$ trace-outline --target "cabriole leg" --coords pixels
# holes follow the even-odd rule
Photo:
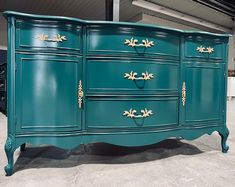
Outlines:
[[[14,154],[13,139],[12,137],[8,137],[6,141],[5,148],[6,155],[7,157],[8,163],[5,167],[6,176],[11,176],[13,172],[14,158],[13,159]]]
[[[229,131],[227,127],[224,132],[219,132],[219,134],[221,137],[221,141],[222,151],[223,153],[227,153],[227,152],[229,148],[229,147],[226,143],[229,133]]]
[[[21,152],[25,151],[26,145],[26,143],[25,143],[20,146],[20,150]]]

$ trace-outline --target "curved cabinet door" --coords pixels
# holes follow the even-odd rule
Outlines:
[[[78,92],[78,84],[81,77],[82,64],[80,58],[76,56],[66,56],[66,57],[47,55],[30,55],[16,54],[16,63],[17,67],[16,72],[16,127],[17,133],[28,132],[43,132],[79,130],[81,129],[81,109],[79,109],[77,96]]]
[[[223,123],[224,117],[225,87],[224,75],[225,71],[224,64],[217,63],[186,62],[182,64],[183,77],[182,78],[181,103],[181,118],[184,124],[210,125],[215,122]]]

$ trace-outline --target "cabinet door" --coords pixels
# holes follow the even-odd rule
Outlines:
[[[23,132],[41,131],[45,132],[50,131],[60,131],[81,130],[81,109],[79,109],[77,97],[78,91],[78,83],[81,78],[82,66],[81,59],[76,56],[69,56],[65,57],[48,55],[27,55],[17,54],[16,57],[16,128],[18,133]]]
[[[181,101],[181,122],[186,125],[189,124],[198,124],[196,125],[204,124],[209,125],[215,123],[222,122],[224,115],[225,90],[224,73],[224,64],[218,63],[209,63],[191,62],[187,62],[182,64],[182,79],[181,86],[182,84]]]

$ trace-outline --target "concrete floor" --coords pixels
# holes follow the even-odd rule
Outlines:
[[[229,187],[235,185],[235,100],[228,102],[227,123],[230,131],[228,142],[230,149],[226,155],[221,152],[220,141],[220,137],[216,131],[211,136],[205,135],[198,139],[193,141],[182,141],[171,139],[149,146],[130,148],[121,147],[100,143],[87,145],[85,148],[80,147],[71,151],[67,151],[51,146],[33,148],[29,147],[25,152],[20,153],[18,149],[15,153],[15,162],[14,174],[10,177],[6,177],[3,168],[6,164],[6,158],[3,150],[6,134],[6,118],[1,113],[0,118],[0,187],[6,187],[10,186],[19,187],[34,187],[38,186],[42,187],[53,186],[59,187],[82,186],[91,187],[98,186],[133,186],[137,187],[150,186],[173,186],[188,187],[197,186],[201,187],[208,186],[215,187],[220,186]]]

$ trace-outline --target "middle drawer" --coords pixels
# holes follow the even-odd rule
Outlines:
[[[141,60],[137,61],[129,60],[121,60],[123,61],[115,60],[88,60],[87,63],[86,73],[87,75],[87,93],[99,93],[103,92],[114,93],[128,93],[132,94],[135,92],[138,94],[143,94],[143,92],[178,92],[178,84],[179,64],[175,62],[167,62],[147,61]]]

